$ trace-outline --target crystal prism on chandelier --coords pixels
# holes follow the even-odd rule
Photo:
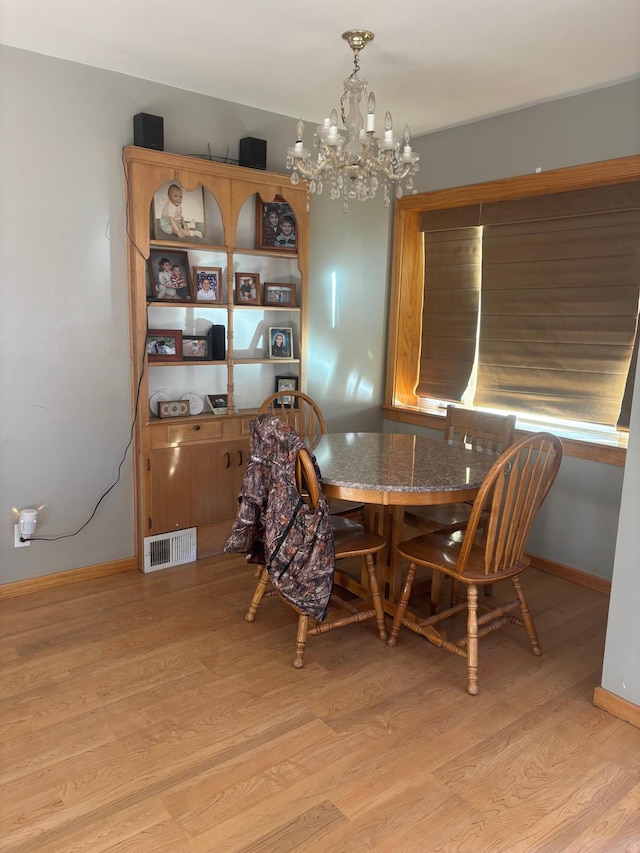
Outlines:
[[[391,194],[400,199],[406,191],[415,193],[413,178],[419,168],[419,155],[411,151],[409,127],[405,125],[402,142],[393,135],[393,124],[390,112],[385,112],[384,137],[380,139],[375,138],[375,97],[373,91],[367,96],[367,81],[359,76],[359,53],[375,35],[367,30],[350,30],[342,34],[354,53],[354,70],[344,82],[344,90],[340,102],[341,117],[346,133],[338,129],[338,115],[335,108],[314,133],[315,154],[303,145],[304,123],[300,121],[297,127],[297,142],[287,152],[286,168],[292,169],[291,182],[298,185],[301,177],[307,182],[308,192],[320,194],[326,182],[329,186],[329,194],[332,199],[342,198],[345,213],[351,200],[363,201],[374,197],[380,185],[384,188],[383,204],[390,206]],[[363,98],[367,98],[366,122],[360,107]]]

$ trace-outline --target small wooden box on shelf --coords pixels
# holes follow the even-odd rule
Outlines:
[[[301,390],[306,387],[307,292],[309,268],[309,218],[306,189],[292,185],[287,176],[132,146],[124,150],[128,205],[128,247],[133,405],[139,405],[134,438],[137,555],[142,563],[144,537],[197,526],[198,558],[221,552],[236,513],[238,492],[246,466],[250,422],[263,399],[271,392],[284,363],[296,372]],[[227,415],[215,414],[205,406],[202,413],[161,419],[149,411],[149,397],[167,386],[171,400],[220,394],[227,397]],[[261,211],[267,219],[272,209],[281,207],[295,223],[295,248],[264,244],[270,237],[256,225]],[[175,358],[147,363],[147,342],[154,329],[180,332],[182,346],[192,347]],[[196,343],[214,326],[226,326],[226,351],[222,360],[203,357]],[[164,233],[161,218],[172,211],[168,190],[175,186],[182,191],[171,198],[181,201],[184,234]],[[269,329],[292,329],[291,358],[270,358]],[[236,273],[244,272],[260,287],[256,304],[235,304]],[[173,280],[160,290],[160,261],[177,266]],[[274,302],[278,287],[289,304]],[[188,207],[195,200],[194,216]],[[261,288],[268,282],[267,297]],[[211,278],[203,288],[203,278]]]

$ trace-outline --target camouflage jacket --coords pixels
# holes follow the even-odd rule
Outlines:
[[[249,459],[238,502],[238,512],[224,551],[247,554],[247,560],[264,562],[275,590],[298,611],[321,621],[325,618],[329,603],[335,565],[335,556],[329,509],[325,497],[321,496],[315,512],[304,502],[297,488],[295,472],[297,452],[305,443],[290,426],[274,415],[260,415],[251,421]]]

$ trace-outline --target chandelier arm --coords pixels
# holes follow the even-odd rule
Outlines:
[[[413,164],[405,164],[405,165],[400,173],[395,173],[391,171],[384,167],[381,168],[381,170],[387,179],[395,183],[403,181],[409,174],[411,172]]]

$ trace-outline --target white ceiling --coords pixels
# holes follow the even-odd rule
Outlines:
[[[352,69],[352,53],[340,34],[350,28],[373,30],[376,39],[361,53],[361,72],[375,92],[380,133],[385,109],[391,109],[399,132],[406,120],[415,135],[637,77],[640,73],[640,0],[395,0],[267,0],[35,0],[0,0],[0,39],[2,43],[127,74],[289,116],[319,121],[339,104],[342,82]]]

